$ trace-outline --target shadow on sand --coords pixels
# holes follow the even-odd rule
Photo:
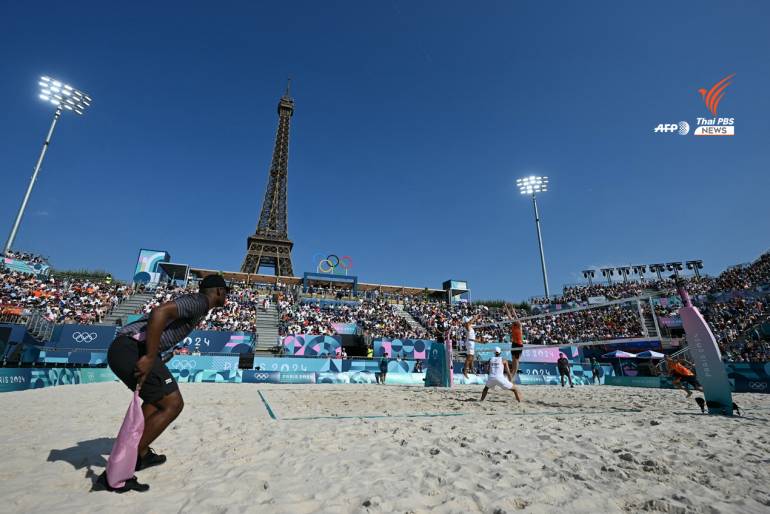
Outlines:
[[[85,441],[80,441],[76,445],[69,448],[61,449],[52,449],[49,454],[47,461],[52,462],[64,461],[72,465],[75,470],[86,468],[85,478],[91,480],[92,484],[92,491],[104,489],[97,484],[99,476],[92,468],[106,468],[107,464],[106,456],[111,453],[115,438],[109,437],[104,437]]]

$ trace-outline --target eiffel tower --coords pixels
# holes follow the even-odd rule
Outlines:
[[[240,272],[256,274],[261,267],[273,268],[276,276],[293,276],[291,253],[293,242],[288,239],[287,226],[287,184],[289,137],[290,122],[294,109],[293,99],[289,95],[290,80],[285,92],[279,101],[277,109],[279,120],[267,187],[265,193],[260,216],[255,233],[247,238],[247,251]]]

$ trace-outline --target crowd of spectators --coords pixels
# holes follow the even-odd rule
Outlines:
[[[419,338],[424,336],[423,330],[413,328],[405,318],[399,314],[396,306],[384,300],[364,300],[348,302],[304,303],[288,296],[278,302],[280,319],[278,332],[282,335],[309,334],[316,335],[335,335],[333,324],[340,323],[355,323],[362,332],[373,338],[395,338],[404,339]]]
[[[642,322],[636,304],[621,304],[594,309],[570,311],[559,314],[547,314],[523,320],[521,323],[523,335],[529,344],[564,344],[580,342],[639,337],[643,335]],[[449,305],[443,302],[426,302],[414,301],[407,304],[407,311],[426,328],[429,333],[434,332],[437,324],[444,322],[449,327],[448,334],[451,340],[458,341],[465,339],[464,321],[473,319],[477,342],[505,341],[508,337],[509,326],[513,313],[518,319],[526,315],[523,311],[515,311],[511,306],[506,310],[475,304],[463,304]]]
[[[271,297],[275,294],[281,294],[282,287],[275,286],[249,287],[233,284],[224,307],[211,310],[196,328],[200,330],[256,332],[257,310],[268,311],[272,306]],[[154,296],[136,313],[143,314],[151,312],[154,308],[179,296],[198,291],[195,287],[185,288],[166,285],[160,285],[153,290]]]
[[[722,273],[717,278],[713,287],[713,292],[725,291],[751,290],[760,285],[770,284],[770,251],[761,256],[754,262],[748,265],[730,267]]]
[[[534,305],[579,303],[587,302],[590,297],[603,297],[608,300],[613,300],[640,296],[649,291],[675,291],[675,281],[669,278],[633,281],[620,281],[610,284],[600,284],[565,286],[561,295],[548,298],[540,297],[529,300]],[[732,266],[716,277],[702,276],[683,277],[690,295],[705,295],[728,291],[742,291],[754,289],[758,286],[770,284],[770,251],[759,257],[756,261],[750,264]]]
[[[726,302],[710,303],[700,306],[703,314],[713,331],[725,360],[736,362],[770,362],[770,341],[752,338],[748,333],[753,327],[770,322],[770,296],[758,299],[734,298]]]
[[[224,308],[212,310],[201,323],[198,329],[255,332],[258,311],[278,309],[280,334],[335,334],[334,323],[355,323],[369,338],[435,338],[438,331],[442,331],[451,341],[462,341],[466,336],[464,323],[473,318],[478,341],[502,341],[507,338],[508,326],[514,312],[518,319],[529,313],[466,303],[453,305],[421,296],[386,295],[374,291],[355,299],[342,289],[318,288],[299,294],[298,286],[252,284],[248,286],[235,284]],[[524,336],[529,344],[562,344],[644,336],[644,323],[635,302],[631,302],[580,310],[571,310],[568,306],[585,305],[591,296],[614,300],[637,296],[654,291],[674,293],[675,286],[672,279],[565,287],[562,296],[549,301],[564,304],[562,310],[532,317],[521,322]],[[725,359],[740,362],[765,362],[770,360],[770,346],[760,336],[752,337],[747,333],[754,327],[770,321],[770,296],[725,298],[720,292],[756,291],[758,287],[770,284],[770,253],[766,253],[750,265],[730,267],[717,277],[691,277],[687,279],[687,288],[713,329]],[[128,286],[84,279],[37,277],[0,267],[0,313],[14,315],[37,311],[53,323],[98,323],[131,292]],[[165,286],[155,288],[153,297],[139,312],[148,312],[158,305],[190,290]],[[656,304],[655,313],[660,317],[677,317],[677,307]],[[8,257],[34,262],[47,262],[42,257],[21,252],[11,252]],[[331,298],[331,302],[302,303],[300,296]],[[402,308],[418,323],[411,323],[399,312]]]
[[[87,324],[101,322],[111,309],[122,301],[130,292],[127,286],[93,281],[72,279],[42,278],[0,268],[0,312],[6,315],[19,316],[34,310],[42,314],[44,318],[53,323],[61,324],[76,323]]]

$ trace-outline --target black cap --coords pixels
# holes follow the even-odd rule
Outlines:
[[[202,290],[212,288],[224,288],[229,291],[229,288],[226,283],[224,279],[221,275],[212,274],[205,277],[200,283],[199,289]]]

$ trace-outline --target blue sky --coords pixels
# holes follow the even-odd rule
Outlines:
[[[523,299],[543,292],[531,203],[515,191],[515,178],[533,173],[551,177],[551,190],[539,200],[552,291],[578,280],[586,267],[702,258],[709,273],[754,258],[769,247],[770,83],[770,5],[766,2],[399,2],[129,2],[3,3],[0,12],[0,92],[5,103],[0,121],[1,235],[5,241],[53,111],[36,97],[37,76],[48,73],[90,93],[95,101],[85,117],[65,116],[58,127],[15,246],[47,254],[57,268],[100,268],[130,279],[139,247],[166,249],[175,261],[213,269],[238,270],[259,213],[277,124],[276,104],[290,74],[295,103],[289,162],[289,233],[294,242],[294,273],[312,270],[314,253],[348,254],[361,281],[436,287],[448,278],[467,279],[477,298]],[[652,133],[656,125],[708,115],[697,89],[708,88],[729,73],[737,74],[720,105],[720,114],[735,117],[736,136],[710,138]]]

